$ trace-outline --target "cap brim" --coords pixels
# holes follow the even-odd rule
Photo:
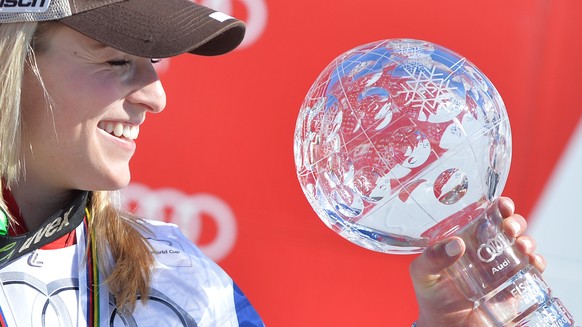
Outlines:
[[[189,52],[195,54],[208,56],[224,54],[234,49],[242,42],[245,31],[245,24],[241,21],[188,0],[129,0],[115,3],[63,18],[58,21],[94,39],[114,48],[133,55],[150,58],[165,58]]]

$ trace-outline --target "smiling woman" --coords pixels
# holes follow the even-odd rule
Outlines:
[[[245,26],[241,21],[188,0],[86,0],[0,1],[0,156],[0,326],[265,326],[256,311],[231,278],[182,234],[175,225],[142,219],[116,209],[116,192],[130,181],[129,163],[135,151],[139,130],[148,114],[160,113],[166,106],[165,94],[151,58],[165,58],[187,53],[206,56],[224,54],[236,48],[244,38]],[[421,312],[417,326],[485,326],[480,314],[454,287],[451,278],[440,272],[462,256],[465,247],[460,239],[452,238],[428,248],[411,266],[411,274]],[[532,241],[519,235],[525,229],[525,219],[514,214],[510,201],[502,207],[508,237],[517,237],[534,262]],[[410,158],[408,166],[418,165],[427,154],[422,144],[415,149],[405,144],[399,149]],[[196,205],[190,198],[187,205]]]
[[[36,65],[45,89],[32,69],[25,69],[22,92],[22,106],[23,118],[26,123],[24,131],[24,161],[32,163],[26,168],[26,181],[37,188],[39,184],[58,190],[46,190],[50,192],[72,189],[95,190],[115,190],[125,186],[130,181],[129,162],[136,148],[134,140],[140,125],[144,122],[146,113],[158,113],[164,109],[166,101],[164,91],[150,59],[130,55],[102,44],[62,24],[50,22],[40,27],[48,30],[35,38]],[[49,95],[50,103],[46,101],[44,94]]]
[[[247,323],[254,327],[263,325],[256,312],[227,274],[203,254],[175,226],[140,219],[119,211],[113,206],[112,195],[130,182],[129,162],[135,151],[140,127],[148,113],[160,113],[166,106],[166,96],[151,58],[164,58],[188,52],[201,55],[216,55],[228,52],[240,43],[244,34],[244,23],[187,0],[110,0],[97,2],[86,0],[55,0],[47,2],[1,1],[0,6],[0,58],[8,58],[0,63],[0,167],[2,191],[0,201],[0,256],[0,326],[89,325],[141,325],[234,326]],[[144,21],[153,22],[145,27]]]

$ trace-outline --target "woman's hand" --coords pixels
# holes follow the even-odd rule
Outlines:
[[[462,239],[455,237],[451,237],[427,249],[410,264],[410,271],[419,307],[419,317],[417,323],[417,327],[428,327],[483,326],[490,326],[480,310],[474,310],[472,302],[467,300],[458,290],[447,274],[443,274],[444,270],[459,259],[465,251],[465,245]],[[545,270],[545,260],[540,256],[535,254],[535,243],[533,239],[522,234],[528,226],[526,220],[520,215],[514,213],[514,204],[511,199],[502,197],[499,201],[500,210],[502,215],[505,219],[502,226],[508,236],[515,238],[519,249],[530,257],[530,262],[540,271]]]

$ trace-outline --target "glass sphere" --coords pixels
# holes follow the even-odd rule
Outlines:
[[[441,46],[429,42],[409,39],[394,39],[375,42],[357,47],[342,54],[327,66],[312,85],[301,107],[294,136],[295,165],[302,189],[313,208],[326,225],[351,242],[372,250],[389,253],[415,253],[440,240],[456,233],[471,221],[478,218],[502,191],[508,174],[511,157],[511,132],[505,107],[500,96],[490,81],[467,59]]]

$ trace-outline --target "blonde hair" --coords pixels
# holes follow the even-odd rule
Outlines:
[[[13,184],[21,173],[21,163],[22,161],[20,149],[21,136],[21,113],[20,109],[21,89],[23,74],[29,48],[33,34],[36,28],[37,23],[21,23],[17,24],[0,24],[0,66],[0,161],[1,159],[0,172],[1,180],[9,186]]]
[[[110,191],[92,191],[91,196],[90,210],[92,218],[89,227],[89,238],[95,239],[100,265],[99,269],[106,277],[106,282],[115,297],[117,308],[133,310],[139,296],[146,302],[151,278],[151,271],[154,261],[150,246],[145,237],[147,231],[139,219],[128,214],[120,213],[113,205]],[[0,24],[0,86],[0,187],[9,188],[18,182],[18,179],[25,171],[21,150],[22,134],[22,117],[20,108],[21,88],[25,68],[28,64],[40,80],[34,57],[34,51],[43,52],[42,35],[58,24],[53,22],[44,23],[28,22],[20,23]],[[5,199],[0,191],[0,206],[8,212]],[[45,93],[45,97],[49,102],[49,98]]]

